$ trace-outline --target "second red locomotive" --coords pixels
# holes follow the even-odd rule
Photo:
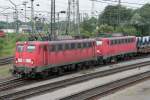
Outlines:
[[[113,60],[115,61],[116,60],[121,57],[124,58],[126,56],[130,56],[131,54],[131,56],[137,52],[136,43],[136,37],[132,36],[126,36],[124,37],[120,37],[104,38],[98,38],[96,39],[97,47],[97,56],[102,58],[104,62],[109,62]]]

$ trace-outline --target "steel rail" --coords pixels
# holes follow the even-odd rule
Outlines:
[[[20,78],[14,78],[7,81],[4,81],[0,83],[0,92],[11,89],[16,87],[20,87],[19,86],[27,84],[28,83],[24,82],[26,81]]]
[[[84,75],[77,77],[73,78],[60,81],[54,82],[55,83],[50,83],[43,85],[42,85],[35,87],[24,90],[21,90],[12,92],[8,92],[3,94],[4,93],[0,93],[0,97],[3,99],[9,99],[13,100],[20,99],[28,98],[36,95],[41,94],[48,92],[51,92],[64,87],[75,84],[87,81],[95,78],[102,77],[108,75],[114,74],[115,73],[119,73],[125,71],[130,70],[141,67],[146,67],[144,66],[150,65],[150,61],[146,61],[148,62],[144,62],[130,65],[122,66],[118,68],[110,69],[106,71],[102,71],[89,74]]]
[[[0,58],[0,67],[2,65],[11,64],[14,58],[15,57],[8,57],[6,58]]]
[[[106,84],[101,86],[96,87],[92,89],[81,92],[67,97],[60,99],[61,100],[95,100],[109,94],[115,92],[113,91],[119,90],[130,85],[137,83],[148,78],[150,78],[150,71],[148,71],[137,75],[135,75],[122,79],[112,82]]]

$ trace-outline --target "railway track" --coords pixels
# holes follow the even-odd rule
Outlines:
[[[34,80],[35,81],[31,80],[25,80],[17,78],[12,77],[4,80],[1,80],[0,85],[0,92],[2,92],[6,90],[9,90],[23,86],[32,84],[36,82],[43,81],[48,79],[52,79],[57,77],[59,76],[53,76],[49,77],[43,80],[41,79],[36,81]],[[72,73],[67,73],[63,75],[71,74]],[[108,65],[110,65],[109,63]],[[101,65],[100,66],[101,68]]]
[[[95,100],[100,98],[106,95],[116,92],[116,91],[131,85],[142,81],[142,80],[149,79],[150,77],[150,71],[147,71],[149,72],[145,72],[137,75],[132,76],[122,79],[112,82],[109,83],[98,87],[96,87],[92,89],[81,92],[67,97],[60,99],[61,100]]]
[[[0,58],[0,66],[3,65],[9,64],[12,63],[12,62],[14,58],[15,57],[8,57],[6,58]]]
[[[32,79],[34,80],[30,79],[27,79],[17,78],[11,78],[13,79],[8,79],[10,80],[0,82],[0,93],[3,92],[8,92],[6,91],[10,90],[21,87],[22,86],[31,85],[29,84],[34,84],[34,83],[46,80],[47,79],[42,79],[36,80]]]
[[[23,85],[27,84],[25,81],[25,80],[18,78],[12,78],[12,79],[5,81],[1,82],[0,85],[0,91],[3,91],[15,88],[20,86]]]
[[[14,82],[20,80],[19,78],[15,78],[11,77],[13,78],[0,82],[0,87],[2,87],[3,86]]]
[[[73,78],[63,80],[51,83],[49,83],[35,87],[33,87],[28,89],[16,91],[3,93],[1,91],[0,95],[0,99],[4,100],[8,99],[12,100],[23,99],[27,98],[41,94],[48,92],[51,92],[64,87],[75,84],[90,80],[96,78],[104,76],[109,75],[116,73],[122,72],[124,71],[133,69],[146,66],[149,65],[150,65],[150,61],[146,61],[148,62],[144,62],[130,65],[126,66],[122,66],[118,68],[110,69],[111,70],[97,72],[84,75]]]

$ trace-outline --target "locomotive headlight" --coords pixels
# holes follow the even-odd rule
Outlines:
[[[31,63],[31,59],[26,59],[26,63]]]
[[[15,62],[18,63],[17,59]]]
[[[18,59],[16,57],[15,61],[16,65],[18,63]]]
[[[23,60],[22,58],[18,58],[17,60],[20,64],[21,62],[22,64]]]
[[[26,59],[26,63],[34,64],[34,61],[31,59]]]
[[[99,52],[101,51],[97,50],[98,53],[101,53]]]
[[[97,50],[97,53],[100,54],[102,53],[101,50]]]
[[[34,64],[34,62],[35,61],[31,60],[31,64]]]

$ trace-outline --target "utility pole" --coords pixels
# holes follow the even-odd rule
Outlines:
[[[80,34],[80,17],[79,4],[79,0],[76,1],[77,5],[77,18],[76,16],[77,20],[76,18],[77,22],[77,32],[79,36]]]
[[[7,27],[6,25],[7,32],[8,34],[8,13],[4,14],[2,14],[6,17]]]
[[[73,27],[76,23],[76,18],[75,20],[76,15],[75,8],[76,10],[75,5],[76,7],[75,3],[75,0],[72,0],[72,7],[73,19]]]
[[[121,4],[121,0],[118,0],[118,25],[120,25],[121,16],[120,15],[121,11],[120,10]]]
[[[15,10],[15,16],[16,28],[16,33],[19,33],[19,29],[18,18],[18,14],[17,5],[10,0],[8,1],[14,6]]]
[[[80,34],[80,19],[79,4],[79,0],[68,0],[68,6],[67,19],[66,32],[67,36],[70,32],[71,33],[72,30],[70,29],[73,29],[73,32],[78,35]]]
[[[51,0],[51,34],[49,34],[49,38],[51,41],[51,37],[52,35],[52,39],[55,40],[56,40],[56,30],[55,19],[56,21],[55,16],[55,12],[56,14],[55,9],[55,0]]]
[[[25,25],[27,21],[26,20],[27,16],[26,15],[26,7],[28,2],[26,1],[23,2],[24,7],[25,11],[24,9],[25,17]]]
[[[10,14],[8,13],[1,13],[4,11],[0,12],[0,14],[4,15],[6,18],[6,22],[7,22],[6,26],[7,32],[8,34],[8,23],[9,25],[8,20],[9,22],[8,18],[9,19],[8,15]]]
[[[95,0],[91,0],[92,2],[91,15],[91,17],[94,17],[95,11],[94,13],[95,7]]]
[[[71,21],[70,23],[71,19],[71,0],[68,0],[68,6],[67,17],[67,21],[66,34],[67,36],[71,31]]]
[[[121,0],[118,0],[118,5],[121,5]]]
[[[65,14],[67,12],[65,11],[61,11],[57,12],[57,32],[58,34],[57,35],[61,34],[60,33],[60,23],[61,25],[60,20],[60,14]]]
[[[60,26],[59,27],[60,23],[60,12],[58,12],[57,15],[57,27],[58,35],[60,31],[59,32]]]
[[[16,33],[19,33],[19,25],[18,20],[19,22],[18,17],[18,13],[17,6],[15,6],[16,16]]]
[[[33,35],[35,32],[35,26],[34,13],[34,5],[33,4],[34,0],[31,0],[31,21],[32,33]]]

